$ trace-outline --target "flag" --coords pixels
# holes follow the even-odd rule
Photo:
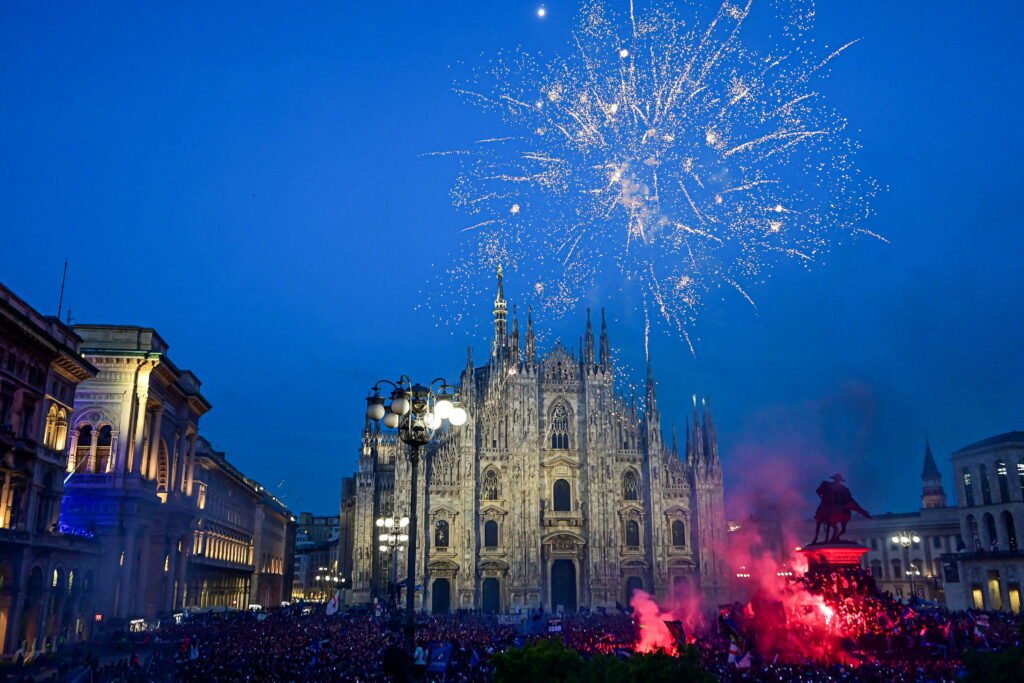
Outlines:
[[[427,671],[429,673],[446,674],[453,652],[453,647],[452,643],[444,643],[434,647],[431,651]]]
[[[333,616],[338,613],[340,602],[340,589],[332,596],[331,600],[327,603],[326,608],[326,612],[327,616]]]
[[[751,666],[751,652],[747,651],[743,656],[736,664],[738,669],[749,669]]]
[[[674,639],[678,647],[683,648],[686,644],[686,638],[684,626],[680,620],[665,620],[664,622]]]

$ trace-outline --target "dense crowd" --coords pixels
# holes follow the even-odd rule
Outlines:
[[[408,670],[419,670],[418,678],[451,681],[490,681],[492,654],[542,638],[557,637],[585,656],[600,654],[630,657],[639,626],[626,614],[562,618],[557,633],[549,633],[548,616],[534,613],[518,624],[501,624],[494,618],[471,614],[419,618],[416,641],[423,650],[419,668],[404,655],[400,620],[366,613],[330,616],[306,609],[283,610],[269,615],[243,614],[208,616],[162,630],[158,636],[169,643],[170,654],[158,659],[156,670],[182,681],[311,681],[316,680],[383,681],[404,680]],[[720,626],[703,635],[688,638],[706,669],[724,681],[937,681],[955,681],[961,673],[965,649],[998,649],[1019,645],[1020,619],[1012,615],[972,612],[952,613],[922,605],[913,606],[865,592],[877,618],[859,637],[843,643],[850,657],[829,662],[784,660],[751,646],[754,655],[744,664],[728,656],[731,630]],[[441,669],[424,671],[440,649],[447,653]]]
[[[416,631],[418,653],[414,659],[405,654],[401,613],[393,607],[378,613],[356,610],[329,616],[321,605],[298,605],[265,613],[244,612],[198,615],[119,645],[100,657],[86,650],[63,664],[57,680],[108,681],[304,681],[337,680],[364,682],[439,680],[473,683],[493,680],[494,654],[553,637],[587,658],[599,655],[626,658],[633,656],[644,628],[659,628],[664,621],[650,621],[626,608],[555,618],[541,610],[517,617],[458,613],[447,617],[419,616]],[[689,623],[704,625],[682,635],[704,668],[722,681],[799,682],[865,681],[941,682],[962,679],[967,652],[997,652],[1020,646],[1022,621],[1019,615],[976,611],[950,612],[925,601],[904,602],[878,590],[869,574],[856,569],[814,573],[788,580],[782,592],[755,595],[748,603],[724,606]]]

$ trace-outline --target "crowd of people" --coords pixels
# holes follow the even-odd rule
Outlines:
[[[328,616],[321,610],[293,608],[269,614],[212,615],[164,629],[157,636],[168,644],[168,654],[157,657],[155,670],[181,681],[291,681],[336,680],[376,682],[407,680],[407,671],[415,671],[418,679],[468,682],[487,681],[492,678],[492,655],[543,638],[556,637],[583,655],[632,656],[639,626],[627,613],[564,617],[553,622],[544,614],[527,615],[522,623],[501,623],[494,617],[466,613],[442,617],[421,616],[416,627],[418,657],[411,661],[404,653],[401,621],[386,614],[352,613]],[[847,658],[793,660],[748,643],[753,655],[745,662],[729,655],[733,629],[720,623],[703,634],[688,635],[688,645],[697,649],[703,666],[721,680],[732,681],[955,681],[961,674],[966,649],[996,650],[1019,645],[1021,620],[1014,615],[973,612],[952,613],[924,605],[908,605],[872,592],[872,587],[852,585],[848,577],[814,577],[812,581],[847,581],[846,587],[829,600],[837,605],[837,619],[864,619],[858,608],[838,604],[850,599],[866,601],[873,611],[858,637],[842,639]]]
[[[88,681],[305,681],[338,680],[364,682],[439,680],[473,683],[492,680],[495,654],[553,637],[587,658],[597,655],[634,657],[641,629],[655,627],[626,608],[554,618],[540,610],[518,617],[459,613],[444,617],[420,615],[416,629],[416,655],[405,655],[402,614],[394,608],[376,612],[353,610],[328,616],[320,605],[296,605],[267,613],[242,612],[200,615],[147,634],[144,655],[84,663]],[[868,574],[854,570],[813,573],[790,580],[791,590],[803,596],[798,609],[827,615],[827,633],[820,629],[821,614],[803,621],[781,595],[757,595],[748,603],[725,606],[702,620],[706,628],[683,634],[678,646],[692,648],[705,669],[723,681],[803,682],[850,681],[955,681],[962,676],[966,651],[996,651],[1020,646],[1022,618],[1008,613],[951,612],[921,601],[904,602],[878,591]]]

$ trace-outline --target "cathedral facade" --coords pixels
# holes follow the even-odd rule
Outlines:
[[[720,597],[723,581],[723,483],[714,423],[708,407],[688,421],[684,453],[679,451],[674,432],[670,445],[663,441],[653,375],[648,365],[644,408],[615,392],[615,370],[603,311],[597,345],[589,314],[578,357],[558,343],[544,355],[538,351],[530,314],[522,340],[514,307],[510,324],[500,271],[494,309],[494,336],[486,364],[475,365],[471,350],[461,377],[461,399],[470,417],[464,426],[439,433],[426,452],[418,484],[417,606],[437,614],[464,608],[499,614],[537,608],[568,612],[627,604],[631,593],[639,588],[660,597],[701,592],[713,599]],[[405,574],[405,555],[380,552],[375,521],[378,517],[409,515],[411,473],[404,446],[395,435],[368,421],[363,433],[358,473],[343,485],[342,515],[351,528],[351,542],[341,545],[341,565],[351,571],[349,602],[364,603],[384,597]]]

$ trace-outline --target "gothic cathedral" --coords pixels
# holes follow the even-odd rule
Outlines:
[[[685,454],[679,454],[674,432],[670,446],[663,442],[653,376],[648,363],[644,409],[615,393],[611,350],[603,311],[597,349],[589,313],[579,359],[558,342],[547,354],[538,357],[532,319],[528,313],[523,346],[514,308],[510,331],[500,270],[494,309],[494,337],[487,363],[476,367],[470,353],[461,376],[461,398],[471,418],[463,427],[437,435],[420,470],[417,557],[418,607],[438,614],[464,608],[502,614],[535,608],[568,612],[627,604],[631,593],[640,588],[662,599],[701,590],[712,601],[720,598],[723,586],[723,481],[714,424],[708,406],[687,425]],[[405,575],[405,556],[379,552],[375,522],[379,516],[408,515],[410,467],[396,436],[368,423],[363,434],[358,474],[346,482],[341,514],[350,516],[351,541],[342,544],[342,565],[351,568],[351,603],[388,595],[389,587]]]

